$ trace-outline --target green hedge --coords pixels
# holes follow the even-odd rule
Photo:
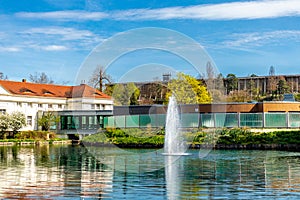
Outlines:
[[[197,144],[224,144],[228,145],[233,144],[241,144],[245,145],[250,144],[300,144],[300,131],[284,131],[268,132],[254,133],[247,129],[241,128],[234,128],[232,129],[207,130],[195,129],[184,133],[184,136],[187,142],[194,145]],[[82,142],[93,143],[100,143],[122,145],[149,145],[158,146],[164,144],[164,130],[160,129],[108,129],[103,132],[96,134],[91,135],[83,138]]]

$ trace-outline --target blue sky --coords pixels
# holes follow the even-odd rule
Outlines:
[[[241,76],[247,76],[251,74],[267,75],[270,67],[274,66],[277,74],[299,74],[300,66],[300,0],[258,0],[254,1],[232,0],[169,0],[165,1],[151,0],[64,0],[0,0],[0,70],[12,80],[19,80],[37,72],[45,72],[56,82],[69,81],[70,84],[74,83],[82,65],[93,50],[112,37],[126,31],[147,27],[155,27],[173,30],[188,37],[203,46],[214,62],[218,70],[224,75],[231,73]],[[149,72],[148,77],[144,77],[142,73],[136,73],[136,76],[130,76],[139,81],[156,78],[170,69],[184,72],[195,75],[188,63],[167,52],[147,51],[143,50],[138,52],[130,52],[114,63],[109,72],[115,81],[123,80],[124,74],[135,70],[137,66],[142,66],[140,71],[145,72],[158,68],[156,75]],[[91,73],[93,66],[91,70],[85,73]],[[155,66],[148,63],[155,63]],[[162,66],[166,66],[162,71]]]

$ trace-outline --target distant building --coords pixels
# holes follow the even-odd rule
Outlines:
[[[262,94],[270,94],[274,88],[276,88],[279,80],[285,80],[287,84],[289,87],[290,92],[294,93],[298,93],[299,91],[300,85],[300,75],[275,75],[273,76],[264,76],[244,77],[237,77],[238,81],[237,89],[240,91],[241,90],[247,90],[251,89],[251,87],[259,88],[259,93]],[[226,79],[227,81],[226,77],[224,80],[225,86],[226,89]]]
[[[74,124],[74,116],[77,115],[78,128],[89,128],[92,122],[95,129],[101,123],[97,120],[101,116],[111,115],[113,108],[113,101],[111,97],[87,85],[83,84],[76,86],[68,86],[48,84],[44,84],[28,83],[25,79],[21,82],[10,81],[4,80],[0,80],[0,112],[5,113],[11,113],[15,111],[19,111],[25,114],[27,123],[27,126],[22,130],[38,130],[38,118],[42,116],[44,112],[51,111],[62,117],[58,128],[57,126],[58,131],[65,129],[67,130],[72,127],[67,124]],[[93,121],[89,118],[87,116],[93,117]]]

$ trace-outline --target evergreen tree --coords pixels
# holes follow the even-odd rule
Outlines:
[[[227,94],[228,94],[232,91],[234,91],[238,89],[238,79],[235,74],[228,74],[226,78],[226,84]]]

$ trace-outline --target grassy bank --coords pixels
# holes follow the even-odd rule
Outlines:
[[[83,138],[82,142],[85,144],[110,144],[122,146],[138,146],[142,147],[143,145],[148,147],[151,146],[155,147],[159,147],[163,146],[164,142],[164,131],[160,129],[106,129],[106,130],[100,133],[91,135]]]
[[[20,144],[51,144],[67,142],[67,140],[59,138],[58,138],[54,132],[42,131],[22,131],[10,137],[4,139],[0,139],[0,145]]]
[[[264,132],[252,132],[248,129],[233,128],[233,129],[206,130],[196,129],[190,130],[184,132],[184,136],[186,140],[191,146],[204,145],[274,145],[272,144],[282,145],[291,144],[296,145],[300,144],[300,131],[286,131]],[[82,141],[85,144],[111,144],[119,146],[128,146],[132,147],[136,146],[139,147],[144,145],[148,147],[150,146],[157,147],[162,147],[164,143],[164,130],[160,129],[108,129],[103,132],[85,137]]]

